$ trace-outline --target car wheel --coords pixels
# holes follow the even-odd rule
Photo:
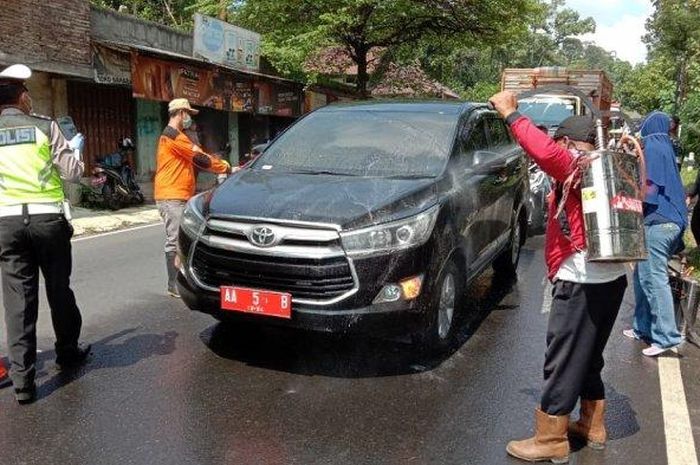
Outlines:
[[[521,248],[524,242],[525,226],[524,216],[522,211],[517,218],[516,225],[513,229],[510,240],[509,247],[500,254],[493,263],[494,272],[501,277],[511,277],[516,274],[520,256]]]
[[[420,344],[420,349],[430,352],[438,350],[443,350],[449,347],[454,337],[456,326],[456,322],[464,291],[464,277],[452,259],[446,264],[432,290],[432,294],[426,316],[426,322],[423,332],[414,339],[414,343]]]

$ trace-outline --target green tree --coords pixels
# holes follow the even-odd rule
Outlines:
[[[665,57],[671,60],[675,75],[674,109],[679,109],[685,100],[692,85],[690,72],[692,64],[700,58],[700,3],[696,0],[654,0],[655,11],[647,22],[647,33],[645,40],[653,58]]]
[[[646,64],[638,65],[630,71],[624,80],[618,84],[617,94],[624,107],[643,113],[655,110],[673,111],[674,101],[674,82],[672,78],[672,68],[669,59],[658,58]]]
[[[265,36],[264,50],[275,65],[284,70],[301,69],[303,61],[310,52],[321,47],[336,45],[344,47],[357,67],[357,90],[362,96],[368,94],[370,52],[377,48],[393,49],[398,47],[415,46],[425,39],[440,41],[446,37],[458,38],[465,42],[501,42],[509,32],[523,28],[524,18],[528,19],[538,4],[533,0],[491,0],[487,2],[478,0],[249,0],[233,7],[232,17],[235,22],[261,33]]]
[[[161,0],[157,1],[151,0],[89,0],[94,4],[103,7],[118,10],[121,6],[125,6],[128,13],[143,19],[163,24],[183,30],[190,30],[192,26],[192,11],[188,11],[188,7],[192,6],[193,0]]]

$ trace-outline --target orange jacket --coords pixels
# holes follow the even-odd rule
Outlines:
[[[218,159],[199,151],[195,151],[195,146],[185,134],[172,127],[167,126],[161,135],[157,151],[157,169],[155,179],[154,194],[155,200],[187,200],[193,196],[195,192],[196,179],[194,167],[215,173],[227,173],[231,166],[226,162]]]

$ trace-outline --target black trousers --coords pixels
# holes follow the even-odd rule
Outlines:
[[[621,305],[627,284],[627,276],[623,276],[614,281],[600,284],[581,284],[564,281],[555,281],[553,288],[553,298],[547,333],[547,345],[544,368],[544,387],[541,400],[541,410],[551,415],[567,415],[574,409],[579,397],[589,400],[605,399],[605,390],[601,375],[604,364],[603,352],[610,335]]]
[[[0,218],[0,258],[7,339],[11,364],[11,378],[16,389],[29,388],[34,381],[36,369],[36,326],[38,311],[39,271],[43,274],[46,286],[46,295],[51,311],[51,316],[56,338],[56,355],[69,354],[76,349],[82,323],[82,319],[70,286],[70,277],[72,269],[71,245],[72,227],[62,215],[49,214],[20,217],[16,216]]]

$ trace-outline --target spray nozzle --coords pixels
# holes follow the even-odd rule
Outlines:
[[[596,123],[596,149],[600,151],[605,150],[607,143],[606,145],[605,137],[602,120],[597,118]]]

